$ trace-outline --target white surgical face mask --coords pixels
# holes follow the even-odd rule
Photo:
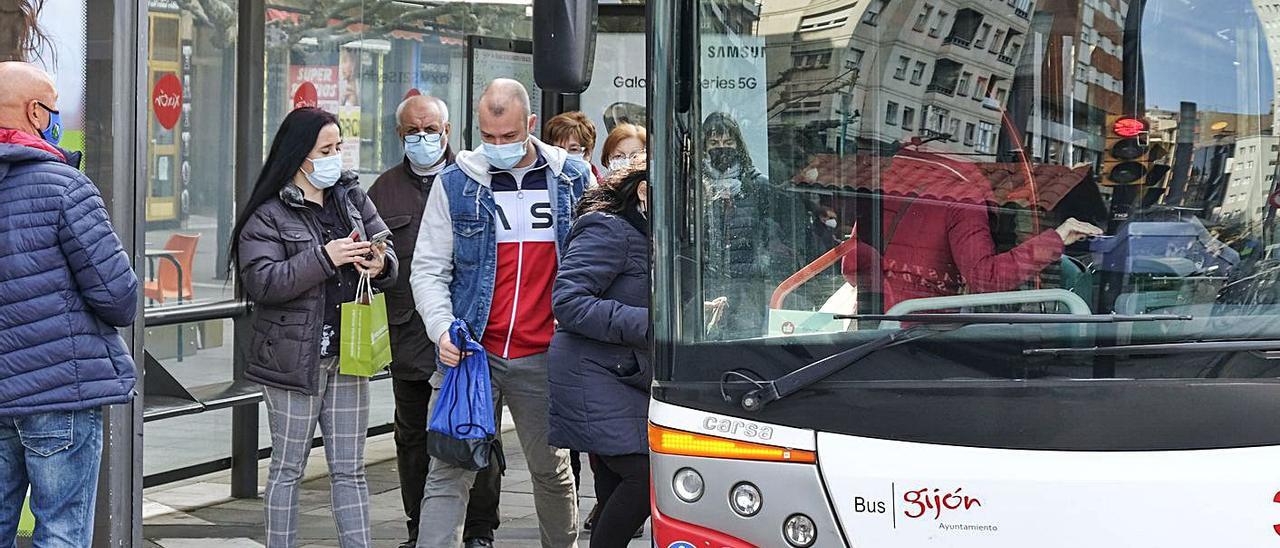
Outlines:
[[[578,153],[568,153],[568,157],[581,161],[586,162],[585,153],[580,152]]]
[[[833,229],[837,228],[838,224],[837,220],[833,218],[829,218],[824,221],[824,224],[828,227]]]
[[[413,166],[421,169],[425,169],[435,165],[443,154],[445,147],[442,134],[417,134],[416,142],[410,142],[407,136],[404,144],[406,155]]]
[[[342,162],[342,155],[339,153],[334,155],[311,159],[313,172],[304,174],[309,182],[318,189],[322,190],[334,186],[341,176]]]
[[[527,153],[526,146],[528,139],[524,141],[499,145],[487,143],[483,143],[483,152],[492,167],[502,170],[508,170],[513,168],[524,158]]]
[[[617,158],[610,161],[608,166],[609,172],[617,171],[629,165],[631,160],[628,158]]]

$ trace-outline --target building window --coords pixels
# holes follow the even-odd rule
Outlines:
[[[921,84],[922,79],[927,68],[927,64],[922,61],[917,61],[912,72],[910,82],[913,84],[917,85]]]
[[[872,0],[868,6],[863,21],[864,23],[875,26],[878,22],[879,16],[887,4],[888,0]]]
[[[922,12],[918,14],[916,21],[913,27],[913,30],[918,31],[923,31],[928,20],[935,7],[929,4],[925,4]]]
[[[992,152],[994,135],[994,126],[992,123],[983,121],[978,123],[976,142],[976,148],[979,153],[989,154]]]
[[[995,34],[990,47],[989,51],[993,53],[997,51],[1000,46],[1005,33],[1005,30],[998,30]]]
[[[938,16],[930,28],[928,34],[932,37],[936,37],[940,36],[940,31],[946,20],[949,14],[944,11],[939,11]]]
[[[988,79],[985,77],[979,77],[975,88],[972,97],[975,100],[981,100],[985,97]]]
[[[968,146],[972,146],[974,144],[974,140],[976,127],[974,123],[966,123],[965,128],[963,140],[964,144]]]
[[[801,69],[812,69],[825,68],[830,65],[832,54],[831,49],[826,51],[806,52],[793,54],[793,67]]]
[[[855,68],[859,67],[865,52],[863,50],[855,49],[851,49],[847,63],[847,67],[851,68]]]
[[[996,99],[1000,104],[1004,104],[1007,93],[1007,91],[1003,89],[999,89],[996,93]]]
[[[937,133],[941,133],[946,121],[950,114],[948,109],[937,107],[932,107],[929,111],[927,129]]]
[[[807,32],[835,28],[845,25],[848,19],[845,9],[842,8],[833,12],[828,12],[806,16],[801,19],[799,29],[800,32]]]
[[[1016,62],[1021,48],[1021,44],[1014,43],[1011,44],[1007,53],[1008,57],[1012,59]]]
[[[915,122],[915,109],[911,107],[903,107],[902,111],[901,126],[905,129],[909,129],[913,127]]]
[[[898,125],[898,114],[899,106],[897,102],[889,101],[887,105],[885,117],[885,123],[889,125]]]
[[[950,140],[955,140],[960,131],[961,124],[961,120],[958,118],[951,118],[950,123],[948,130]]]
[[[969,92],[969,88],[973,75],[971,72],[963,72],[957,84],[956,93],[961,96],[967,96]]]
[[[894,78],[900,80],[904,80],[906,76],[906,72],[910,62],[910,58],[906,56],[900,56],[894,74]]]
[[[977,48],[983,48],[989,36],[992,29],[992,25],[983,23],[974,41],[974,46]]]

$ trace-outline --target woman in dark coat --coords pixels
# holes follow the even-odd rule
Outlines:
[[[599,515],[592,530],[591,547],[624,547],[649,516],[649,472],[647,426],[648,392],[653,373],[648,359],[650,274],[647,204],[647,176],[643,158],[612,174],[607,182],[587,192],[579,203],[579,216],[571,231],[553,290],[553,309],[559,325],[549,348],[550,418],[550,444],[591,454],[599,458],[596,480]]]
[[[329,470],[334,511],[341,548],[363,548],[371,544],[367,486],[364,473],[364,449],[369,413],[369,378],[339,372],[340,304],[354,300],[361,274],[368,274],[374,287],[384,289],[395,286],[398,262],[393,252],[384,245],[370,245],[369,239],[387,228],[353,174],[342,172],[342,141],[336,116],[320,109],[304,108],[291,112],[282,123],[247,204],[233,230],[231,253],[243,291],[256,304],[244,378],[262,384],[273,446],[265,494],[267,548],[292,548],[296,543],[299,486],[317,424],[321,427]]]

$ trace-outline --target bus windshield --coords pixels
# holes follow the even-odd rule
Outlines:
[[[659,285],[667,284],[654,308],[660,349],[659,388],[705,381],[709,399],[721,398],[726,380],[757,384],[913,323],[866,315],[1017,313],[1021,314],[1167,316],[1169,321],[973,325],[879,352],[824,381],[828,388],[849,382],[1098,379],[1271,379],[1278,373],[1265,351],[1052,353],[1036,350],[1172,343],[1280,340],[1280,241],[1277,224],[1280,121],[1275,112],[1280,86],[1280,3],[1257,0],[775,0],[751,1],[699,0],[696,15],[696,81],[682,176],[655,182]],[[657,69],[654,81],[682,76]]]

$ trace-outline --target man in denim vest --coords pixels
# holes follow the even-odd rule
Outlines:
[[[416,305],[444,367],[456,366],[462,355],[445,334],[456,317],[465,320],[487,350],[493,383],[494,401],[506,400],[532,477],[535,504],[540,523],[542,545],[547,548],[569,548],[577,544],[577,500],[566,451],[548,446],[548,401],[546,354],[554,329],[550,298],[560,253],[571,226],[574,207],[587,185],[590,167],[567,156],[565,150],[542,143],[530,135],[536,124],[527,90],[515,80],[497,79],[488,85],[477,107],[482,146],[474,152],[459,152],[455,164],[441,172],[428,198],[413,258],[411,280]],[[418,547],[453,548],[460,546],[466,505],[476,473],[436,460],[429,471],[422,508]],[[438,387],[444,373],[437,371],[431,382]]]

